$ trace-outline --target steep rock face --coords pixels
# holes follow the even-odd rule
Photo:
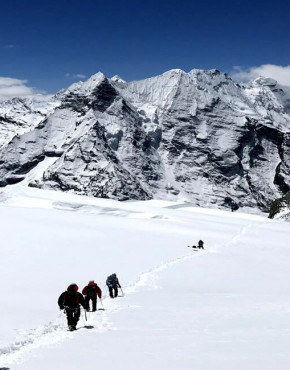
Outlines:
[[[42,181],[37,180],[31,183],[31,186],[67,191],[72,189],[76,194],[95,196],[95,197],[112,198],[123,200],[134,199],[148,199],[149,196],[128,170],[125,169],[108,145],[104,134],[104,130],[97,122],[79,139],[54,164],[45,172]]]
[[[28,171],[48,156],[54,158],[39,178],[30,182],[31,186],[71,191],[81,194],[119,199],[148,199],[153,198],[189,201],[195,205],[220,207],[235,210],[239,208],[269,210],[271,202],[290,190],[289,166],[290,162],[290,142],[289,91],[270,79],[259,79],[247,86],[238,86],[226,75],[216,70],[193,70],[187,74],[181,70],[172,70],[154,78],[127,83],[117,76],[110,80],[100,73],[93,76],[87,81],[75,84],[58,95],[58,105],[36,125],[31,125],[28,132],[14,137],[0,152],[0,186],[22,181]]]
[[[257,207],[266,211],[275,197],[289,188],[288,164],[289,160],[289,145],[287,134],[279,130],[282,121],[284,129],[290,122],[289,116],[282,109],[279,123],[264,118],[258,110],[251,95],[225,75],[216,70],[207,71],[193,70],[187,74],[180,70],[172,70],[160,76],[143,81],[130,83],[116,83],[116,87],[127,100],[136,107],[143,118],[145,130],[150,134],[160,132],[162,137],[158,147],[158,153],[162,159],[163,173],[167,197],[178,195],[199,205],[218,205],[236,209],[240,207]],[[267,101],[275,100],[271,90]],[[164,189],[161,183],[157,189]],[[260,92],[255,91],[256,99]],[[263,96],[270,91],[263,91]]]
[[[84,86],[73,86],[62,94],[60,106],[34,129],[20,136],[16,136],[2,151],[1,158],[5,158],[0,164],[0,185],[3,186],[21,181],[25,177],[26,173],[46,157],[55,157],[55,162],[44,173],[42,178],[31,182],[31,186],[64,190],[72,190],[79,194],[107,197],[119,199],[147,199],[151,197],[151,190],[146,191],[139,182],[137,177],[132,176],[131,171],[126,168],[126,163],[134,160],[135,164],[142,160],[142,154],[138,156],[138,148],[142,143],[142,134],[138,128],[138,116],[131,114],[126,114],[126,105],[115,89],[102,74],[97,74]],[[98,118],[105,123],[110,123],[105,120],[113,113],[103,113],[115,102],[117,115],[123,115],[127,126],[131,119],[132,126],[130,131],[123,140],[128,144],[123,146],[126,152],[123,156],[124,164],[119,160],[112,148],[116,146],[121,146],[122,139],[121,130],[108,134],[104,127],[100,125]],[[120,137],[117,144],[115,139]],[[111,148],[107,142],[111,142]]]
[[[280,219],[288,221],[290,221],[290,192],[289,192],[284,195],[284,196],[280,198],[275,200],[270,207],[269,218],[276,219]]]

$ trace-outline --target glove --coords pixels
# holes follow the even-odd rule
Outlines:
[[[60,307],[60,310],[63,310],[64,308],[65,307]]]

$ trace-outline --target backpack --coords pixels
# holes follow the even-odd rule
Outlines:
[[[79,303],[79,300],[78,293],[74,291],[66,291],[64,295],[64,306],[70,307],[77,307]]]
[[[117,280],[116,276],[112,275],[110,275],[107,279],[106,283],[108,287],[113,287],[117,284]]]

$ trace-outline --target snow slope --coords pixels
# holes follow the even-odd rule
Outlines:
[[[95,369],[158,370],[196,369],[201,370],[289,370],[290,362],[289,344],[290,330],[289,246],[290,238],[287,224],[257,216],[204,209],[166,201],[139,201],[123,202],[85,197],[16,185],[0,192],[1,239],[0,278],[2,282],[0,301],[1,312],[0,369],[19,370],[91,370]],[[82,316],[76,332],[67,332],[64,315],[58,310],[57,297],[71,283],[76,282],[81,289],[93,278],[103,288],[103,310],[88,314],[88,322]],[[104,284],[106,277],[115,271],[118,275],[126,296],[113,300],[108,297]],[[205,251],[194,251],[186,246],[196,243],[201,237],[205,243]]]
[[[9,101],[0,102],[0,149],[1,149],[10,142],[15,135],[21,135],[31,130],[47,117],[60,103],[58,96],[50,96],[36,95],[32,98],[15,98]]]

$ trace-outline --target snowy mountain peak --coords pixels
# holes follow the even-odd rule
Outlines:
[[[113,76],[110,80],[113,82],[122,83],[126,83],[126,81],[122,79],[119,75],[117,75]]]
[[[253,79],[252,85],[255,86],[262,86],[275,87],[277,85],[277,81],[271,78],[259,77],[254,80]]]
[[[187,73],[184,70],[180,69],[172,69],[168,71],[167,71],[162,74],[164,76],[172,75],[173,76],[185,74]]]
[[[89,79],[84,82],[80,81],[71,85],[66,91],[66,93],[72,93],[82,95],[87,95],[91,94],[94,89],[103,82],[106,78],[104,74],[100,72],[98,72],[90,77]]]

